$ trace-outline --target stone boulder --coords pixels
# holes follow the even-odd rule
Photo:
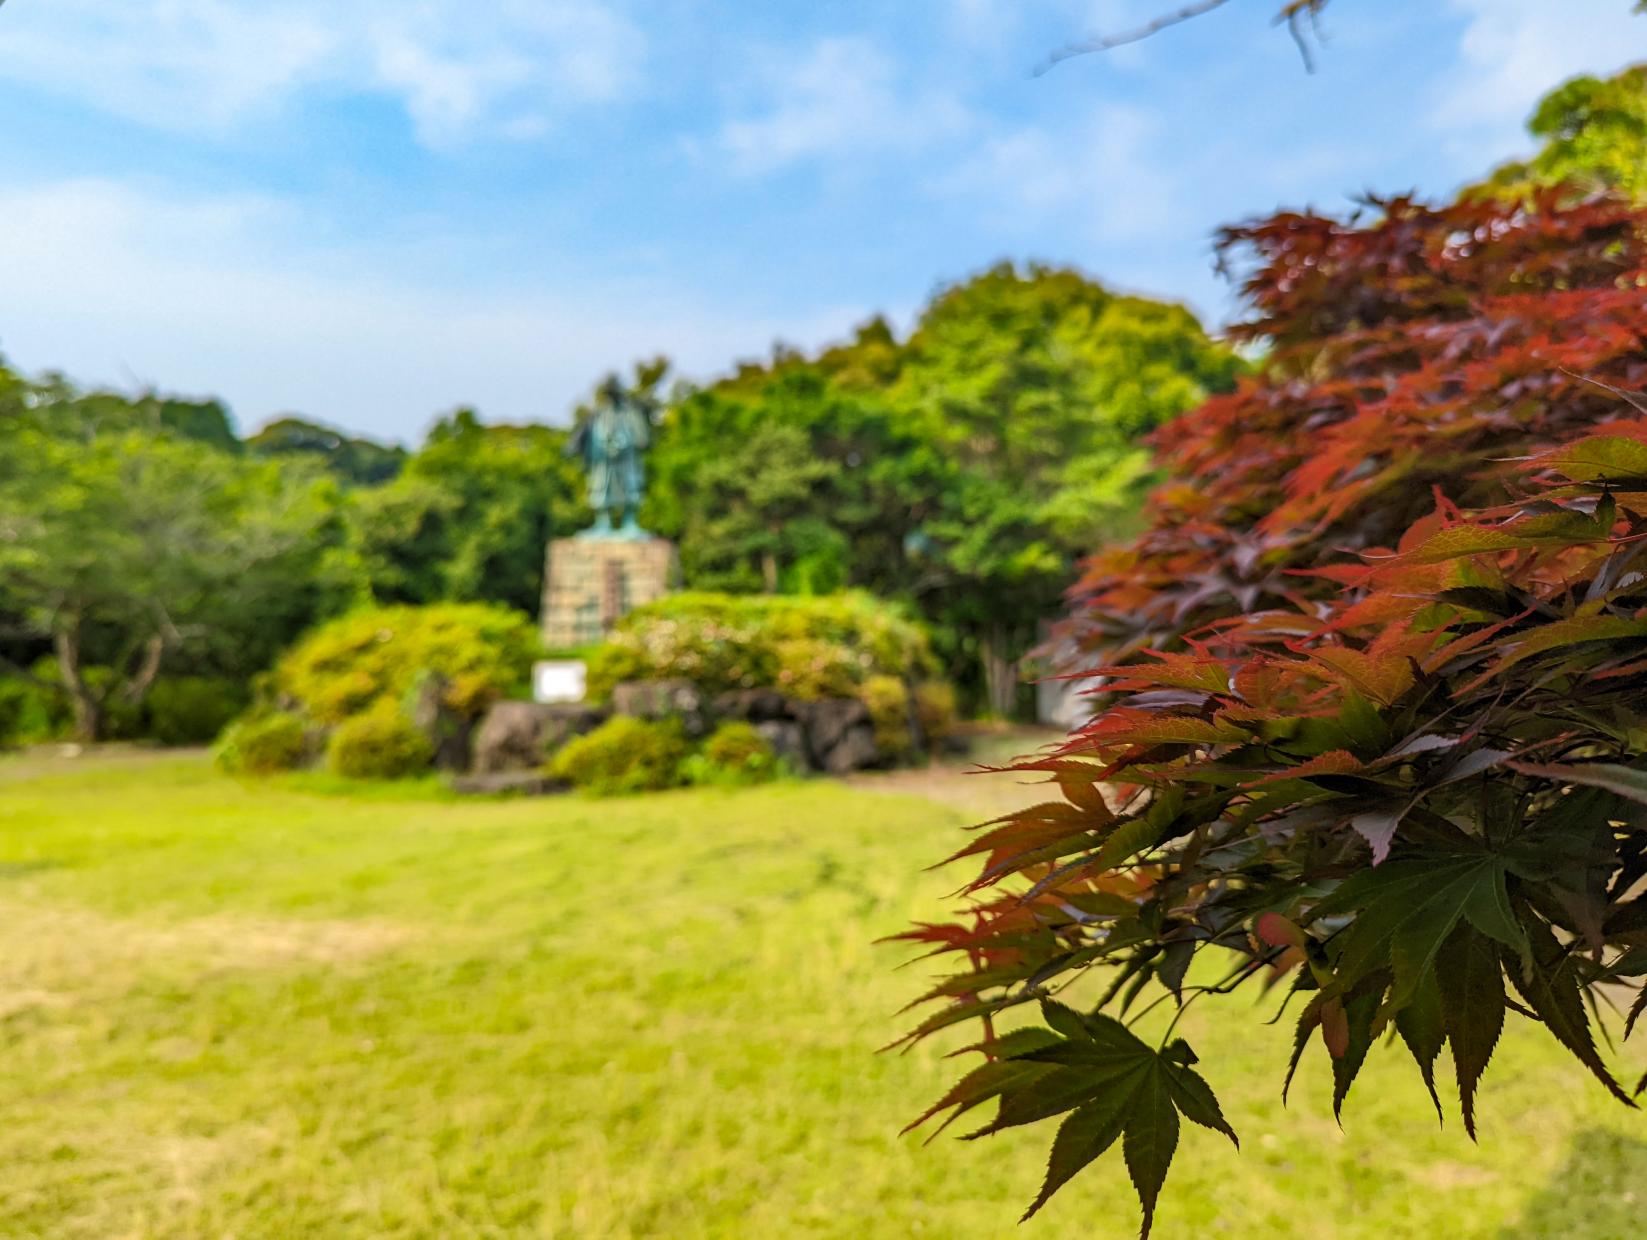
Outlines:
[[[854,698],[838,698],[791,703],[791,709],[803,727],[811,766],[820,770],[835,770],[830,757],[854,729],[863,728],[869,731],[870,743],[873,748],[873,735],[869,710],[863,702]],[[862,749],[861,739],[853,743],[854,753]]]
[[[882,757],[875,740],[873,729],[866,725],[857,725],[847,729],[823,758],[822,769],[830,775],[843,775],[878,765]]]
[[[689,737],[698,738],[708,731],[708,718],[703,694],[692,681],[684,679],[662,679],[660,680],[623,682],[612,687],[612,710],[618,715],[648,720],[676,719],[680,721]]]
[[[811,768],[804,730],[800,724],[791,720],[763,720],[753,724],[754,728],[766,741],[776,756],[796,771],[803,773]]]
[[[449,679],[439,673],[427,672],[419,677],[414,688],[409,712],[412,724],[428,739],[434,755],[434,766],[444,771],[461,771],[469,766],[472,722],[463,718],[447,704],[446,700],[450,685]]]
[[[502,701],[490,708],[474,735],[472,769],[478,775],[540,768],[547,756],[574,737],[591,731],[607,718],[607,712],[598,707],[580,703],[541,703],[518,701]]]
[[[780,691],[769,688],[724,691],[713,699],[712,712],[716,719],[757,723],[782,720],[790,717],[790,704]]]

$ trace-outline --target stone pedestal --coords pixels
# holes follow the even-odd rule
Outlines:
[[[544,644],[551,650],[565,650],[599,642],[618,620],[634,608],[663,597],[674,589],[679,572],[675,544],[662,538],[579,538],[553,540],[547,548],[541,621]]]

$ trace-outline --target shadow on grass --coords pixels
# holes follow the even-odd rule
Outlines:
[[[1647,1203],[1647,1142],[1596,1127],[1576,1133],[1564,1162],[1543,1188],[1530,1199],[1519,1221],[1500,1231],[1498,1240],[1634,1240],[1644,1234],[1643,1213]]]
[[[35,860],[15,862],[0,862],[0,881],[24,878],[34,874],[60,868],[61,862],[49,860]]]

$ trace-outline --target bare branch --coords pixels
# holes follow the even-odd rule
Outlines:
[[[1034,76],[1041,76],[1066,60],[1093,53],[1110,50],[1147,39],[1165,30],[1204,15],[1224,6],[1230,0],[1196,0],[1133,30],[1113,35],[1097,36],[1070,44],[1054,52],[1032,72]],[[1330,0],[1285,0],[1275,18],[1276,25],[1285,24],[1299,51],[1307,72],[1315,72],[1315,59],[1310,44],[1309,34],[1318,45],[1322,40],[1318,17]],[[1305,29],[1306,18],[1309,25],[1308,35]]]
[[[1183,8],[1158,18],[1139,28],[1113,36],[1097,36],[1070,44],[1051,53],[1047,59],[1034,70],[1034,76],[1041,76],[1066,60],[1097,52],[1109,50],[1144,40],[1164,30],[1210,12],[1225,5],[1230,0],[1197,0]]]

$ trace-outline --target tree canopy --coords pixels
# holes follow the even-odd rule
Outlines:
[[[96,739],[104,710],[116,697],[133,706],[142,701],[166,662],[186,646],[217,651],[248,676],[348,590],[330,558],[339,552],[342,536],[333,488],[322,480],[247,461],[221,447],[214,429],[221,407],[143,397],[130,402],[108,393],[79,394],[58,379],[36,387],[10,378],[7,388],[25,395],[0,413],[0,608],[13,619],[7,650],[32,638],[50,641],[57,683],[73,705],[78,734]],[[48,683],[53,679],[5,657],[11,675]]]

